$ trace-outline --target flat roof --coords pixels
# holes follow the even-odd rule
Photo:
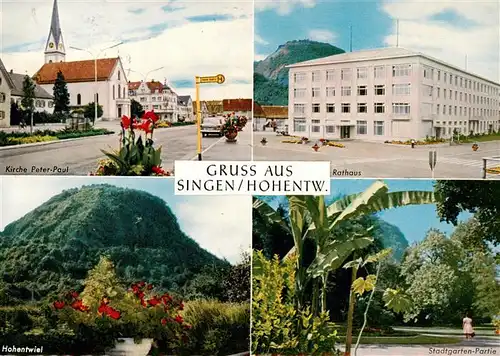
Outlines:
[[[414,51],[403,48],[388,47],[386,48],[374,49],[343,53],[316,59],[300,62],[286,66],[288,68],[295,68],[311,66],[357,62],[376,60],[380,60],[397,58],[420,57],[424,58],[448,67],[498,86],[500,86],[500,84],[492,80],[488,79],[467,71],[463,69],[417,51]]]

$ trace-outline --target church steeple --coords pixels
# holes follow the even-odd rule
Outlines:
[[[45,49],[45,63],[58,62],[65,62],[65,49],[60,23],[58,9],[57,0],[54,0],[52,13],[51,24],[47,41]]]

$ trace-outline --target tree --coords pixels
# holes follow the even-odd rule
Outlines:
[[[442,220],[457,225],[459,213],[468,212],[473,213],[480,225],[475,235],[477,239],[476,244],[481,244],[486,240],[496,245],[500,244],[500,183],[492,181],[462,180],[457,181],[451,180],[440,180],[435,185],[435,189],[438,199],[437,207],[439,216]]]
[[[91,120],[92,124],[95,124],[95,103],[91,102],[84,107],[84,117]],[[97,118],[98,118],[102,117],[103,113],[103,111],[102,106],[98,104],[97,107]]]
[[[54,113],[60,113],[67,114],[69,111],[70,97],[65,79],[63,73],[59,71],[53,88],[54,104]]]
[[[33,126],[32,117],[34,109],[35,91],[35,84],[29,76],[25,75],[23,82],[23,95],[21,103],[23,108],[25,109],[27,114],[30,115],[30,125],[32,131],[32,124]]]
[[[134,116],[141,117],[143,116],[144,112],[143,106],[137,101],[133,99],[131,101],[131,116],[134,117]]]
[[[22,110],[19,106],[16,101],[11,101],[10,121],[10,124],[13,125],[19,125],[21,122],[23,114],[24,114]]]

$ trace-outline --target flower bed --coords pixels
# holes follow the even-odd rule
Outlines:
[[[106,175],[127,176],[169,176],[173,173],[165,171],[161,166],[162,161],[161,156],[161,145],[158,149],[154,147],[153,134],[158,118],[154,112],[146,112],[140,120],[130,118],[126,116],[122,117],[121,122],[122,132],[120,136],[120,148],[111,152],[100,150],[105,154],[107,158],[98,162],[98,167],[96,171],[89,174],[102,176]]]
[[[282,140],[281,143],[287,143],[298,144],[302,144],[303,141],[299,139],[298,140],[296,139],[291,139],[287,140]]]
[[[486,169],[486,173],[491,174],[500,174],[500,166],[496,166],[498,167],[494,167]]]
[[[38,130],[31,134],[27,132],[12,132],[10,133],[0,132],[0,146],[7,146],[33,143],[54,141],[68,139],[93,136],[114,134],[115,132],[104,129],[93,129],[81,131],[66,129],[58,131],[48,130]]]
[[[345,148],[345,144],[344,146],[343,144],[331,141],[327,141],[326,144],[327,146],[341,148]]]
[[[169,122],[163,121],[162,122],[158,122],[155,124],[155,128],[167,128],[172,126],[173,125]]]
[[[447,141],[443,139],[428,139],[430,140],[418,141],[414,141],[415,145],[421,146],[437,144],[445,143]],[[400,145],[407,145],[411,146],[412,142],[412,140],[403,141],[399,140],[393,140],[391,141],[385,141],[383,142],[387,144]]]

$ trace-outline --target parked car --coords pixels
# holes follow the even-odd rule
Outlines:
[[[224,136],[223,135],[223,130],[224,118],[219,116],[217,117],[208,117],[204,119],[201,125],[201,132],[203,137],[205,137],[211,135],[217,135],[220,137]]]

